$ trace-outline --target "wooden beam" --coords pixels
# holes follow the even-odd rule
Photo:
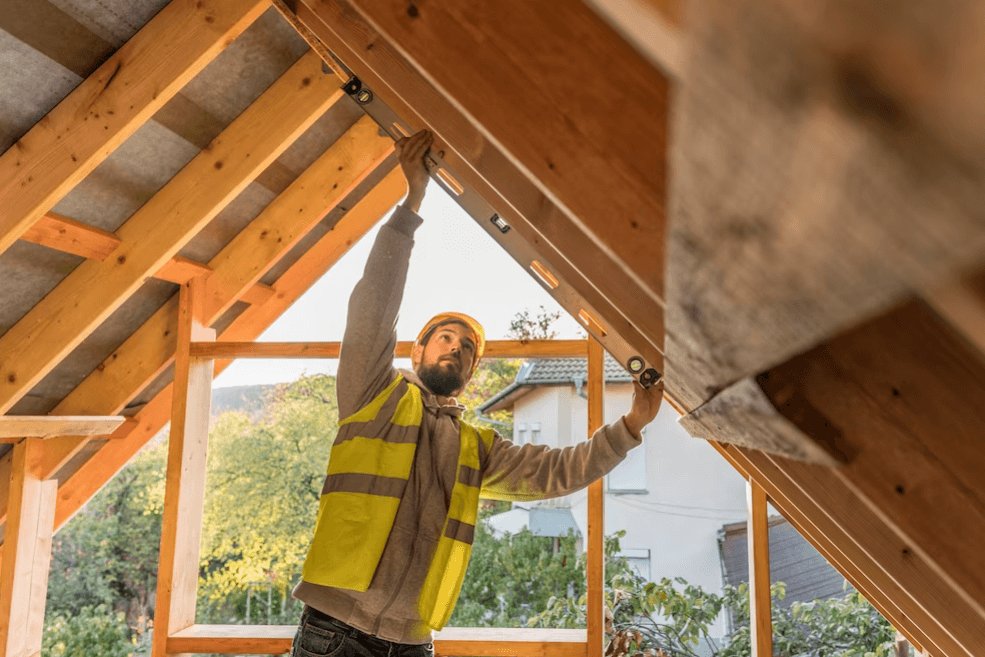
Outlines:
[[[744,448],[715,445],[716,449],[764,487],[775,505],[822,554],[899,629],[904,629],[920,645],[938,650],[942,655],[966,657],[975,655],[985,628],[985,618],[955,598],[947,583],[940,579],[924,558],[909,550],[886,523],[832,475],[829,469],[788,460]]]
[[[21,239],[66,253],[100,261],[104,260],[120,245],[120,239],[114,234],[54,213],[50,212],[43,216],[22,235]]]
[[[859,569],[856,561],[848,559],[843,551],[833,544],[835,536],[839,530],[829,534],[817,529],[816,523],[806,518],[805,511],[810,509],[797,507],[771,480],[757,479],[777,509],[806,540],[813,545],[825,560],[842,573],[851,584],[888,620],[897,628],[901,627],[900,620],[902,619],[905,633],[917,644],[924,645],[932,644],[926,638],[905,615],[897,604],[894,597],[883,588],[877,587],[868,576]],[[758,478],[761,474],[747,463],[744,456],[738,453],[734,447],[711,443],[712,447],[746,479],[750,478],[749,471],[753,470]],[[911,637],[921,637],[921,641],[916,641]]]
[[[212,325],[237,299],[263,306],[277,291],[257,283],[258,279],[285,254],[358,184],[376,171],[392,148],[390,140],[378,136],[377,130],[362,119],[331,147],[211,260],[206,285],[206,323]],[[56,407],[56,412],[68,412],[72,409],[119,409],[170,365],[175,349],[175,299],[158,310]],[[71,459],[83,446],[82,440],[66,439],[51,447],[47,463],[54,472]],[[105,390],[114,391],[107,397]]]
[[[390,209],[406,194],[406,183],[400,171],[395,169],[341,218],[338,224],[284,272],[274,285],[276,294],[263,304],[249,307],[223,331],[220,338],[242,341],[255,339],[306,291],[336,262]],[[168,385],[143,407],[136,417],[129,434],[122,440],[108,442],[91,458],[61,483],[56,513],[56,528],[61,527],[166,424],[169,417],[172,385]],[[224,370],[228,362],[218,361],[215,368],[216,374]]]
[[[341,342],[233,342],[220,341],[212,343],[192,343],[191,352],[195,357],[212,357],[218,359],[253,358],[320,358],[333,359],[339,357]],[[586,340],[490,340],[486,342],[484,358],[558,357],[584,357],[586,353]],[[394,355],[398,358],[409,358],[413,345],[413,341],[401,341],[397,343]]]
[[[660,69],[669,77],[680,78],[685,70],[686,56],[686,33],[682,28],[684,3],[680,0],[585,0],[586,4],[602,17],[628,42],[654,65]]]
[[[402,0],[346,0],[352,7],[425,78],[465,113],[483,134],[501,145],[511,160],[597,244],[639,278],[645,291],[657,299],[663,299],[663,262],[661,246],[664,242],[666,117],[668,81],[583,3],[533,3],[522,0],[505,0],[494,5],[430,3],[410,12]],[[536,117],[554,116],[561,110],[567,120],[543,122]],[[570,48],[573,34],[578,34],[578,48]]]
[[[0,566],[0,654],[4,657],[17,657],[40,654],[51,550],[57,481],[41,479],[38,468],[44,446],[41,438],[26,438],[13,446],[13,471],[8,483],[9,491],[10,511],[4,534],[4,541]]]
[[[0,338],[0,413],[8,410],[141,285],[144,279],[157,271],[253,179],[342,95],[321,72],[318,58],[313,54],[305,55],[226,128],[209,149],[199,154],[117,231],[122,242],[111,260],[104,262],[85,261]]]
[[[587,657],[584,630],[517,628],[447,628],[435,634],[435,654],[445,657],[467,655],[478,657],[500,657],[516,655],[527,657]],[[169,653],[268,654],[280,654],[289,651],[298,626],[192,625],[169,638],[168,647]]]
[[[577,316],[581,304],[587,304],[595,315],[605,319],[609,332],[607,347],[616,354],[611,342],[623,340],[657,368],[662,368],[663,327],[661,302],[642,289],[640,284],[605,251],[588,245],[593,243],[548,194],[543,193],[509,158],[499,144],[485,135],[427,79],[416,72],[406,58],[344,1],[297,2],[298,19],[361,77],[406,123],[405,129],[429,126],[436,134],[438,152],[457,178],[491,205],[536,252],[562,285],[553,295],[571,314]]]
[[[670,390],[692,411],[729,384],[764,371],[893,306],[913,292],[985,265],[985,233],[982,229],[981,192],[985,179],[985,141],[979,124],[985,105],[985,92],[975,68],[958,64],[976,59],[980,44],[972,35],[985,30],[985,16],[974,3],[958,3],[932,15],[900,13],[888,5],[861,6],[839,0],[820,0],[807,4],[768,0],[749,7],[727,2],[690,2],[686,8],[688,55],[682,83],[675,91],[671,166],[674,221],[667,246],[667,379]]]
[[[978,271],[960,276],[945,284],[932,286],[922,291],[921,298],[946,320],[981,352],[985,354],[985,268]]]
[[[604,499],[603,478],[588,485],[587,500],[587,562],[586,566],[587,584],[587,599],[586,619],[587,632],[586,655],[599,655],[603,653],[605,636],[604,599],[604,564],[605,560],[604,537]],[[589,439],[605,424],[604,413],[604,352],[598,340],[588,339],[587,399],[588,410],[587,414],[588,424],[587,429]]]
[[[190,342],[215,339],[215,331],[205,325],[205,280],[198,278],[181,287],[179,303],[177,346],[165,492],[155,611],[155,627],[152,649],[153,657],[166,657],[168,636],[194,624],[206,475],[206,459],[209,428],[213,363],[211,359],[190,356]]]
[[[818,441],[832,444],[849,459],[833,473],[897,532],[906,549],[922,553],[959,595],[985,615],[985,570],[975,567],[977,557],[972,545],[985,540],[985,435],[985,357],[922,302],[912,301],[758,376],[757,380],[766,396],[784,418]]]
[[[0,158],[0,254],[4,251],[171,98],[256,19],[268,6],[268,0],[215,0],[207,4],[177,0],[171,2],[7,151]]]
[[[59,436],[109,436],[127,419],[121,416],[10,416],[0,416],[0,442],[16,442],[22,438],[28,437],[47,438]]]
[[[750,608],[750,639],[752,650],[751,657],[773,657],[771,582],[769,542],[769,526],[767,514],[767,496],[765,490],[753,480],[748,480],[747,485],[748,532],[748,573]]]
[[[208,277],[206,285],[206,312],[209,318],[217,318],[261,278],[274,263],[291,250],[326,214],[346,197],[393,153],[393,141],[380,133],[379,126],[368,116],[363,116],[313,163],[262,213],[236,236],[209,264],[216,272]]]

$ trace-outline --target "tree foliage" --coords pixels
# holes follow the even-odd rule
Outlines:
[[[720,594],[707,591],[680,578],[663,578],[656,582],[646,581],[617,556],[622,531],[606,538],[606,584],[604,595],[607,612],[608,657],[697,657],[702,654],[717,657],[748,657],[751,653],[749,626],[750,610],[748,585],[725,586]],[[857,592],[848,593],[843,597],[782,605],[786,587],[781,581],[771,586],[774,654],[785,657],[889,657],[895,632],[890,624]],[[578,599],[551,599],[543,612],[529,620],[528,624],[540,627],[575,627],[584,625],[587,600],[583,593]],[[721,612],[731,610],[736,621],[734,631],[719,642],[710,630]]]
[[[67,613],[63,611],[48,614],[42,648],[45,657],[89,657],[96,655],[103,657],[126,657],[133,654],[136,644],[123,612],[115,611],[104,605],[82,607],[73,613]]]
[[[334,377],[316,374],[278,388],[268,397],[265,415],[256,421],[241,413],[224,413],[211,429],[204,519],[202,576],[199,593],[200,615],[205,622],[293,622],[299,614],[298,604],[290,596],[290,590],[297,581],[314,526],[319,495],[324,480],[329,448],[338,427]]]

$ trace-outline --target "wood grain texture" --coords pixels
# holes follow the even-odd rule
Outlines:
[[[266,208],[201,270],[186,266],[186,275],[199,271],[217,277],[216,283],[206,283],[206,323],[210,324],[216,321],[223,310],[239,298],[265,310],[261,314],[280,305],[266,303],[279,292],[255,282],[280,258],[356,185],[374,172],[391,146],[361,124],[333,146]],[[116,413],[172,363],[175,351],[177,298],[173,297],[140,326],[67,396],[55,408],[54,413]],[[48,451],[49,474],[54,474],[84,446],[85,440],[66,438],[54,440]],[[351,245],[354,233],[347,228],[355,220],[340,222],[342,227],[334,237]],[[399,183],[389,180],[383,188],[391,192]],[[7,461],[0,456],[0,476]],[[377,203],[372,210],[382,212]],[[364,210],[353,217],[364,217]],[[0,511],[4,503],[0,494]],[[258,320],[269,323],[273,318]]]
[[[5,250],[128,137],[132,134],[258,17],[267,7],[267,0],[211,0],[207,2],[176,0],[168,5],[16,143],[0,157],[0,254]]]
[[[729,445],[716,447],[727,459],[760,483],[767,491],[773,503],[823,555],[898,628],[905,629],[917,644],[943,655],[965,657],[978,654],[985,631],[985,618],[964,602],[921,555],[914,551],[868,506],[860,503],[855,493],[836,478],[830,469],[780,458],[761,452]]]
[[[586,621],[587,655],[603,654],[606,630],[604,597],[605,575],[604,522],[604,499],[603,478],[588,485],[587,496],[587,524],[586,562],[587,589]],[[587,391],[587,434],[589,438],[604,425],[605,394],[604,353],[600,342],[589,338],[588,350]]]
[[[611,340],[622,340],[656,367],[662,369],[663,323],[661,302],[644,289],[637,278],[603,249],[596,248],[588,235],[571,220],[555,200],[538,188],[497,143],[481,132],[470,119],[412,66],[402,54],[347,4],[334,0],[304,0],[298,3],[298,17],[406,122],[405,129],[431,128],[436,134],[436,150],[443,152],[442,158],[461,182],[482,196],[537,253],[563,286],[568,286],[600,317],[605,317]],[[560,304],[575,316],[580,308],[575,299],[555,294]]]
[[[750,641],[752,649],[752,657],[772,657],[773,652],[771,585],[769,539],[769,527],[767,511],[767,492],[753,479],[747,483],[747,498],[748,518],[747,523],[750,620]]]
[[[477,657],[512,657],[518,655],[526,657],[587,657],[584,630],[568,630],[517,628],[447,628],[436,634],[434,643],[436,655],[443,657],[453,657],[467,655]],[[281,654],[289,651],[297,626],[194,625],[173,635],[168,642],[169,651],[173,653],[181,652],[231,654]]]
[[[825,436],[806,434],[781,414],[753,379],[743,379],[720,392],[710,400],[680,419],[681,426],[691,435],[695,437],[757,449],[799,460],[836,467],[846,457],[838,452],[836,447],[822,440]]]
[[[22,235],[21,239],[66,253],[90,259],[105,260],[120,244],[119,238],[114,234],[51,212],[40,218]]]
[[[0,416],[0,442],[16,441],[25,437],[48,438],[60,436],[109,436],[126,420],[121,416],[63,416],[49,415],[47,416]]]
[[[338,358],[342,342],[235,342],[222,340],[214,343],[192,343],[191,354],[197,357],[212,357],[217,359],[252,358]],[[587,348],[585,340],[490,340],[485,343],[484,358],[563,357],[585,357]],[[398,358],[409,358],[414,343],[410,341],[399,341],[396,346],[394,356]]]
[[[340,94],[320,71],[319,60],[312,54],[303,57],[228,126],[214,141],[212,147],[200,153],[116,231],[122,243],[106,262],[86,261],[81,264],[0,338],[0,411],[6,411],[134,292],[147,277],[154,274],[254,178],[337,100]]]
[[[831,0],[806,4],[776,0],[747,7],[724,1],[691,3],[687,17],[689,52],[683,84],[674,97],[673,203],[668,248],[667,378],[670,390],[690,411],[733,382],[754,375],[899,302],[910,292],[985,262],[985,208],[980,201],[985,182],[985,139],[978,125],[985,105],[985,86],[976,83],[984,48],[976,36],[985,26],[985,8],[978,2],[955,0],[933,9],[915,1],[892,7]]]
[[[219,337],[236,341],[254,340],[307,290],[373,226],[406,192],[406,184],[402,175],[395,169],[349,210],[333,228],[282,274],[275,284],[276,294],[263,304],[251,306],[235,319]],[[121,440],[110,441],[101,447],[97,453],[63,481],[60,487],[55,521],[57,529],[62,526],[166,424],[170,415],[172,388],[170,384],[163,389],[137,414],[128,434]],[[228,365],[228,361],[215,361],[216,376]]]
[[[0,572],[0,656],[36,655],[40,653],[51,551],[57,482],[40,478],[38,465],[45,446],[40,438],[27,438],[13,446],[13,471],[7,485],[12,509],[5,529]]]
[[[153,657],[167,657],[167,636],[194,624],[204,501],[213,361],[191,357],[189,348],[192,341],[214,339],[216,333],[205,325],[205,279],[197,278],[182,286],[179,299],[177,345],[166,475],[155,611],[155,629],[152,646]]]

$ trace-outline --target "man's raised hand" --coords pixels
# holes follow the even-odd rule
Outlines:
[[[409,137],[399,140],[396,145],[399,157],[399,162],[408,183],[408,194],[404,205],[415,212],[419,211],[424,196],[428,181],[428,172],[424,159],[433,141],[433,134],[427,129],[420,131]]]
[[[656,417],[663,395],[663,384],[662,380],[649,388],[645,388],[637,382],[634,382],[634,389],[631,410],[622,417],[627,428],[635,437],[642,437],[642,429]]]

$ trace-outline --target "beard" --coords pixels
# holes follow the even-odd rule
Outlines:
[[[433,394],[444,396],[450,396],[464,386],[464,380],[462,375],[458,371],[453,368],[443,368],[440,362],[429,365],[420,365],[418,373],[421,380]]]

